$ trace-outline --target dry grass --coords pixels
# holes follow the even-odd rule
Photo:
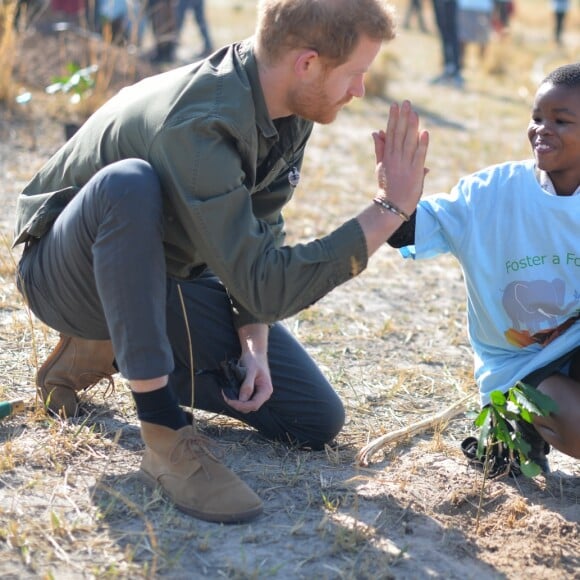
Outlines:
[[[13,26],[14,17],[16,9],[16,1],[0,2],[0,103],[11,102],[14,95],[15,89],[13,79],[13,72],[15,61],[17,40],[18,36],[16,31]]]
[[[465,414],[434,430],[390,445],[374,456],[368,469],[355,466],[356,452],[373,438],[404,427],[438,411],[473,391],[471,355],[464,328],[464,296],[460,271],[452,259],[444,258],[421,264],[406,263],[388,249],[378,252],[366,272],[286,323],[314,356],[345,402],[349,419],[335,446],[319,453],[305,453],[264,441],[236,421],[196,412],[200,428],[222,445],[226,462],[261,495],[267,507],[264,516],[249,525],[231,527],[204,523],[180,514],[161,496],[142,485],[136,477],[141,445],[132,401],[122,380],[105,400],[102,388],[91,393],[85,417],[64,421],[47,417],[35,398],[34,371],[55,343],[56,334],[28,316],[13,283],[15,259],[9,248],[14,196],[61,138],[57,125],[35,112],[36,138],[32,141],[28,122],[0,126],[0,168],[7,178],[0,183],[0,204],[3,209],[0,257],[0,399],[25,398],[27,411],[0,423],[0,575],[9,578],[382,578],[518,578],[522,575],[561,579],[576,577],[579,561],[580,473],[578,465],[555,453],[554,478],[495,482],[481,491],[481,476],[466,469],[458,444],[473,428]],[[299,191],[286,212],[290,241],[297,242],[323,235],[359,210],[374,191],[371,131],[384,124],[389,100],[411,97],[432,137],[426,192],[449,189],[462,174],[502,160],[529,156],[525,135],[530,99],[539,75],[580,53],[579,36],[570,36],[569,47],[556,50],[550,42],[548,5],[538,0],[521,0],[510,38],[492,45],[485,67],[469,56],[466,91],[429,86],[427,80],[439,72],[439,47],[435,37],[405,32],[386,50],[387,84],[363,101],[352,104],[335,124],[317,128],[310,144]],[[250,33],[253,1],[207,4],[217,43]],[[580,23],[577,11],[573,12],[567,30]],[[477,533],[474,526],[481,498],[483,507]],[[16,154],[6,144],[10,138]]]

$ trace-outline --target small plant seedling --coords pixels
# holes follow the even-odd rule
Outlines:
[[[94,75],[98,69],[98,65],[91,65],[82,69],[77,63],[68,63],[66,69],[68,74],[60,77],[53,77],[52,84],[45,88],[46,93],[52,95],[60,92],[66,94],[71,93],[71,103],[76,104],[93,89],[95,84]]]
[[[477,449],[477,456],[481,461],[487,452],[494,444],[501,443],[507,447],[510,453],[519,459],[521,472],[528,477],[534,477],[541,473],[541,466],[529,459],[528,455],[531,449],[529,443],[523,438],[521,433],[511,427],[509,422],[524,421],[531,424],[534,416],[546,416],[558,410],[557,405],[551,398],[526,384],[518,382],[505,393],[498,391],[493,391],[490,396],[490,404],[481,410],[475,420],[475,425],[480,427]]]

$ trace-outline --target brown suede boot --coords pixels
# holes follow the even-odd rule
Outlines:
[[[166,427],[141,421],[141,433],[146,446],[141,466],[141,474],[145,481],[151,485],[159,485],[180,510],[202,520],[224,523],[235,523],[249,520],[259,515],[262,511],[262,503],[259,497],[237,476],[214,457],[207,447],[211,442],[203,436],[197,433],[192,426],[186,426],[177,431]]]
[[[114,385],[112,377],[117,371],[113,366],[114,356],[111,342],[103,340],[89,340],[68,336],[61,334],[58,344],[38,371],[36,379],[37,390],[44,404],[55,414],[62,414],[67,417],[71,417],[76,414],[78,407],[78,401],[77,392],[88,388],[96,384],[103,379],[108,379],[110,384]]]

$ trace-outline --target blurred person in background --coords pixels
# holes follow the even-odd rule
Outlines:
[[[144,16],[144,10],[140,0],[97,0],[98,28],[99,32],[109,40],[116,44],[123,45],[130,43],[136,46],[140,46],[146,23]]]
[[[155,41],[155,45],[154,50],[150,57],[151,64],[161,64],[172,63],[175,59],[175,54],[177,43],[177,34],[175,12],[173,4],[173,0],[148,0],[147,9],[147,16],[150,21]]]
[[[213,44],[210,35],[205,13],[205,0],[177,0],[176,7],[176,26],[178,38],[180,37],[186,15],[189,10],[193,13],[196,24],[203,43],[202,49],[196,56],[196,58],[202,58],[208,56],[213,50]]]
[[[459,56],[460,70],[464,69],[467,46],[470,44],[476,44],[478,48],[479,64],[480,66],[484,63],[492,29],[492,18],[494,7],[493,0],[458,0],[457,25],[459,44]]]
[[[494,5],[492,23],[494,29],[500,36],[505,35],[508,31],[511,17],[514,14],[515,8],[514,0],[494,0]]]
[[[557,45],[562,45],[563,43],[562,36],[569,7],[569,0],[550,0],[554,18],[554,39]]]
[[[410,29],[411,21],[414,15],[421,32],[426,33],[428,32],[425,22],[423,11],[423,0],[409,0],[403,21],[403,27],[406,29]]]
[[[463,79],[461,75],[460,62],[460,51],[457,24],[457,0],[433,0],[433,5],[436,22],[440,38],[442,50],[443,72],[431,80],[432,84],[450,83],[459,87],[463,86]]]

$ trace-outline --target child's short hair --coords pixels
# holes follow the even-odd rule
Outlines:
[[[548,83],[559,86],[564,86],[571,89],[576,88],[580,88],[580,62],[564,65],[557,68],[547,75],[544,79],[541,84]]]

